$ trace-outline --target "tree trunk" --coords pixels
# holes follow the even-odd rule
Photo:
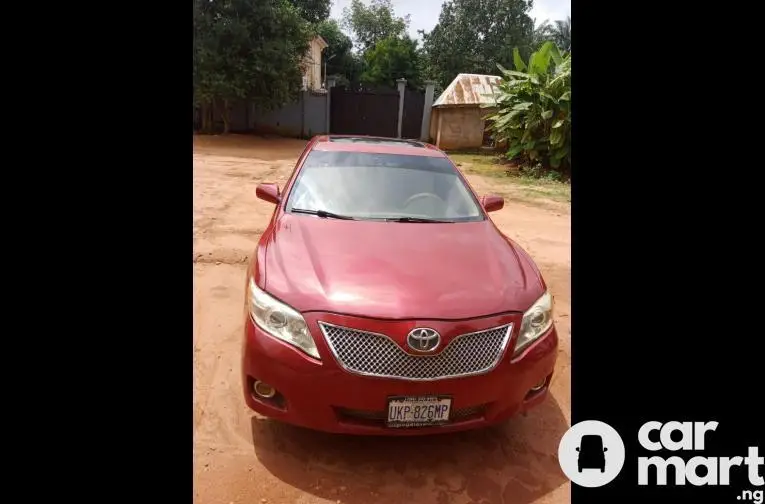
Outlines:
[[[211,108],[209,103],[206,102],[201,105],[201,132],[204,134],[209,134],[210,130],[211,116]]]
[[[226,135],[230,132],[230,116],[229,101],[226,99],[223,100],[223,105],[222,118],[224,123],[224,127],[223,134]]]

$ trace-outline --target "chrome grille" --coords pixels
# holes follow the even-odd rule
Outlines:
[[[490,371],[499,363],[512,333],[512,323],[482,331],[460,335],[455,338],[439,353],[432,355],[413,355],[406,352],[390,338],[384,335],[319,322],[320,327],[333,354],[340,365],[349,372],[369,376],[414,380],[434,380],[481,374]]]

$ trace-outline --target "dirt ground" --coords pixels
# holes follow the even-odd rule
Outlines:
[[[503,210],[490,214],[502,231],[522,245],[538,263],[555,297],[555,319],[561,339],[560,353],[549,399],[526,416],[519,416],[499,426],[472,432],[416,438],[370,438],[329,435],[286,426],[261,418],[247,408],[241,395],[240,363],[246,263],[267,223],[274,206],[255,198],[255,188],[259,182],[285,182],[306,142],[295,140],[234,136],[194,138],[194,504],[317,504],[322,503],[383,504],[485,504],[570,503],[568,482],[557,464],[557,443],[570,424],[570,222],[568,206],[537,205],[507,201]],[[467,175],[477,192],[501,191],[510,182],[478,175]]]

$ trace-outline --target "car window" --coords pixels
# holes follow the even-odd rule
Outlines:
[[[392,154],[381,154],[357,152],[312,151],[308,156],[290,193],[286,208],[288,212],[296,209],[316,211],[321,210],[363,219],[380,219],[406,217],[456,221],[474,221],[484,219],[477,201],[458,175],[453,165],[446,158]]]
[[[596,451],[601,449],[602,443],[602,439],[598,436],[583,436],[581,440],[581,445],[584,449],[588,451],[592,450]]]

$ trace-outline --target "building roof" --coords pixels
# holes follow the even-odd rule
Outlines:
[[[468,74],[459,74],[449,85],[438,98],[434,103],[432,107],[466,106],[475,105],[493,105],[495,102],[492,96],[498,91],[498,85],[501,80],[499,76],[490,75]]]

